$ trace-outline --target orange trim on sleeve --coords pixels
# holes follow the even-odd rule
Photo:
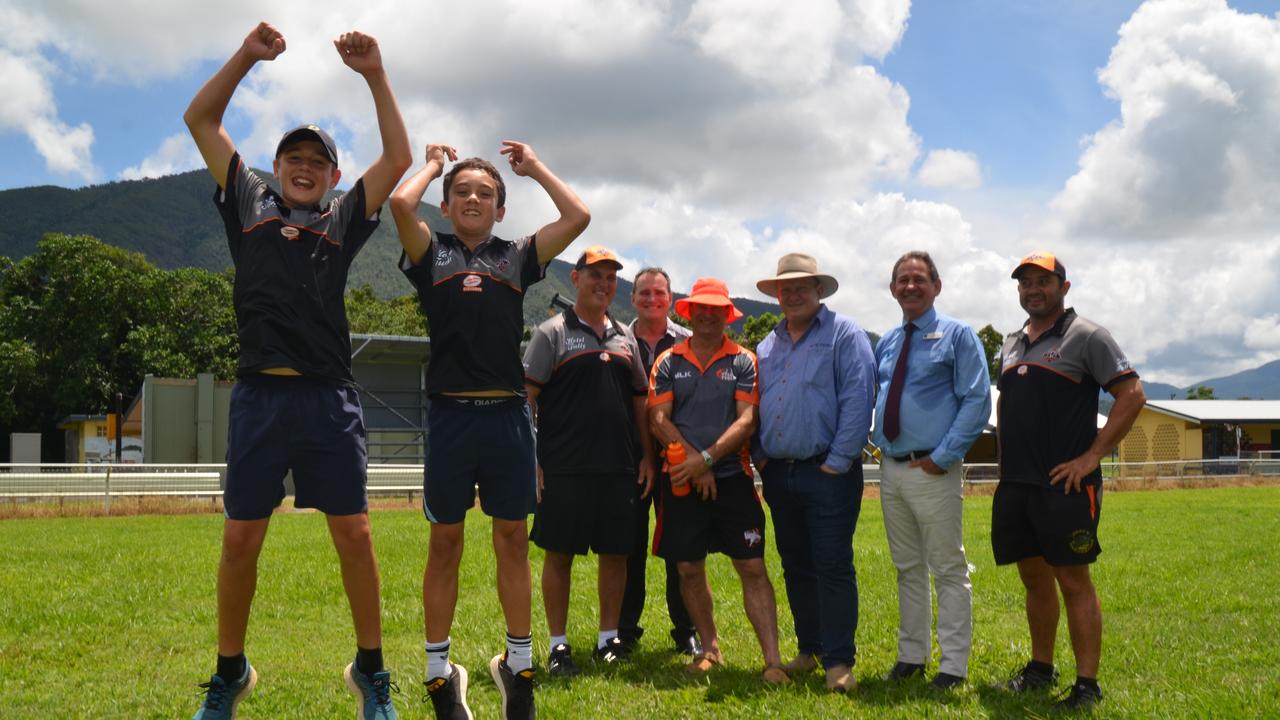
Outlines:
[[[671,390],[660,395],[656,395],[651,387],[646,404],[648,408],[656,407],[656,406],[668,403],[672,403],[674,399],[674,394]]]
[[[753,388],[753,392],[749,393],[746,393],[740,390],[735,390],[734,397],[736,401],[745,402],[758,406],[759,404],[759,399],[758,390]]]

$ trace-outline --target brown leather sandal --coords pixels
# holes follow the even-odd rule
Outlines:
[[[705,651],[694,656],[693,660],[685,667],[685,671],[692,674],[704,674],[711,671],[715,667],[723,665],[723,657],[719,655],[714,655]]]
[[[790,684],[791,680],[789,676],[780,664],[767,664],[762,673],[762,678],[765,683],[771,685],[781,685]]]

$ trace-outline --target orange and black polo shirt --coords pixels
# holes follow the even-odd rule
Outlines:
[[[650,377],[648,407],[672,402],[671,420],[687,441],[700,451],[711,446],[738,417],[737,401],[759,405],[756,356],[726,337],[705,368],[701,366],[690,346],[690,339],[683,339],[657,358]],[[711,469],[717,478],[751,473],[748,440],[734,458],[732,454],[719,460]]]
[[[229,163],[225,188],[215,190],[214,202],[222,217],[235,270],[233,298],[240,347],[237,376],[244,377],[275,367],[291,367],[303,375],[343,384],[352,384],[349,328],[345,312],[345,289],[350,263],[379,224],[377,219],[368,220],[362,179],[352,190],[330,201],[325,207],[288,208],[282,197],[246,166],[236,152]]]
[[[562,473],[635,473],[641,456],[634,402],[647,393],[647,382],[634,340],[610,318],[601,337],[570,308],[537,326],[524,355],[525,382],[539,388],[537,457],[544,471]]]
[[[1001,356],[999,411],[1000,481],[1049,485],[1051,468],[1084,454],[1096,439],[1099,390],[1109,390],[1120,382],[1139,377],[1108,331],[1095,323],[1080,317],[1069,307],[1054,326],[1031,343],[1024,327],[1006,337]],[[1101,482],[1100,468],[1084,481],[1095,484]]]
[[[419,300],[428,322],[432,351],[426,381],[428,394],[494,390],[505,390],[521,396],[525,395],[519,347],[523,334],[523,302],[525,289],[543,278],[547,267],[538,263],[535,237],[529,236],[511,242],[494,236],[477,246],[474,254],[453,234],[434,233],[429,250],[416,266],[402,253],[401,270],[418,290]]]

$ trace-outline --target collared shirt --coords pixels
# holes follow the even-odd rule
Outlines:
[[[652,348],[645,340],[637,335],[636,330],[638,319],[633,320],[628,326],[628,333],[636,341],[647,377],[651,370],[658,356],[671,347],[678,341],[691,336],[691,330],[676,323],[668,316],[664,334]]]
[[[804,459],[825,454],[824,464],[842,474],[860,459],[870,426],[875,384],[874,358],[867,335],[852,319],[834,312],[823,305],[798,343],[792,343],[785,318],[757,347],[760,365],[761,389],[759,443],[768,458]]]
[[[524,357],[525,382],[540,389],[537,399],[539,434],[536,453],[543,470],[561,473],[635,473],[641,455],[635,415],[636,399],[647,394],[647,380],[634,341],[621,326],[608,319],[602,337],[570,308],[540,324],[533,332]]]
[[[225,188],[215,190],[214,201],[222,217],[235,270],[233,297],[240,348],[237,376],[244,377],[272,368],[289,367],[305,376],[342,384],[352,384],[350,338],[344,299],[347,276],[351,262],[379,224],[377,219],[368,220],[362,180],[350,191],[332,200],[326,207],[287,207],[282,197],[251,171],[236,152],[230,159]]]
[[[1078,315],[1069,307],[1050,329],[1041,334],[1034,343],[1028,341],[1026,326],[1006,337],[1001,356],[999,411],[1000,481],[1049,485],[1051,468],[1084,454],[1096,439],[1099,389],[1109,390],[1120,382],[1139,377],[1106,329]],[[1101,483],[1100,467],[1084,480],[1091,484]]]
[[[906,336],[906,322],[892,329],[882,337],[876,349],[879,384],[873,440],[886,457],[902,456],[914,451],[932,450],[930,459],[945,470],[961,460],[988,422],[991,408],[990,383],[984,350],[976,332],[969,326],[937,312],[932,308],[912,323],[916,328],[912,335],[899,411],[900,433],[892,442],[887,439],[881,427],[889,388]]]
[[[759,403],[755,355],[725,337],[705,367],[700,364],[690,344],[690,339],[682,340],[659,356],[650,375],[648,408],[671,402],[670,420],[693,447],[700,451],[712,446],[738,418],[737,402]],[[746,440],[736,454],[728,453],[711,468],[716,477],[733,477],[743,473],[750,474],[750,441]]]
[[[426,382],[428,394],[504,390],[520,395],[525,393],[519,347],[523,333],[523,302],[525,289],[545,277],[546,264],[538,264],[535,238],[531,236],[512,241],[490,236],[471,253],[455,235],[434,232],[432,244],[417,266],[402,253],[401,269],[418,290],[420,303],[428,321],[432,352]]]

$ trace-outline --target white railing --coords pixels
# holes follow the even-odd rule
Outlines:
[[[157,465],[153,464],[47,464],[0,464],[0,501],[101,499],[107,512],[114,497],[139,497],[220,498],[225,484],[226,464]],[[1173,481],[1178,480],[1252,478],[1280,479],[1280,458],[1264,457],[1228,458],[1130,463],[1103,462],[1102,469],[1105,480]],[[376,464],[368,466],[368,492],[371,497],[421,493],[424,467],[420,464]],[[994,464],[965,464],[961,473],[968,486],[998,483],[998,466]],[[869,486],[880,482],[880,467],[876,464],[863,464],[864,480]]]
[[[226,464],[187,464],[183,465],[46,463],[42,464],[0,464],[0,501],[81,500],[102,499],[105,511],[109,512],[112,499],[123,497],[139,498],[147,497],[216,498],[222,497],[226,471]],[[424,466],[408,464],[369,465],[367,486],[370,496],[421,493]]]

